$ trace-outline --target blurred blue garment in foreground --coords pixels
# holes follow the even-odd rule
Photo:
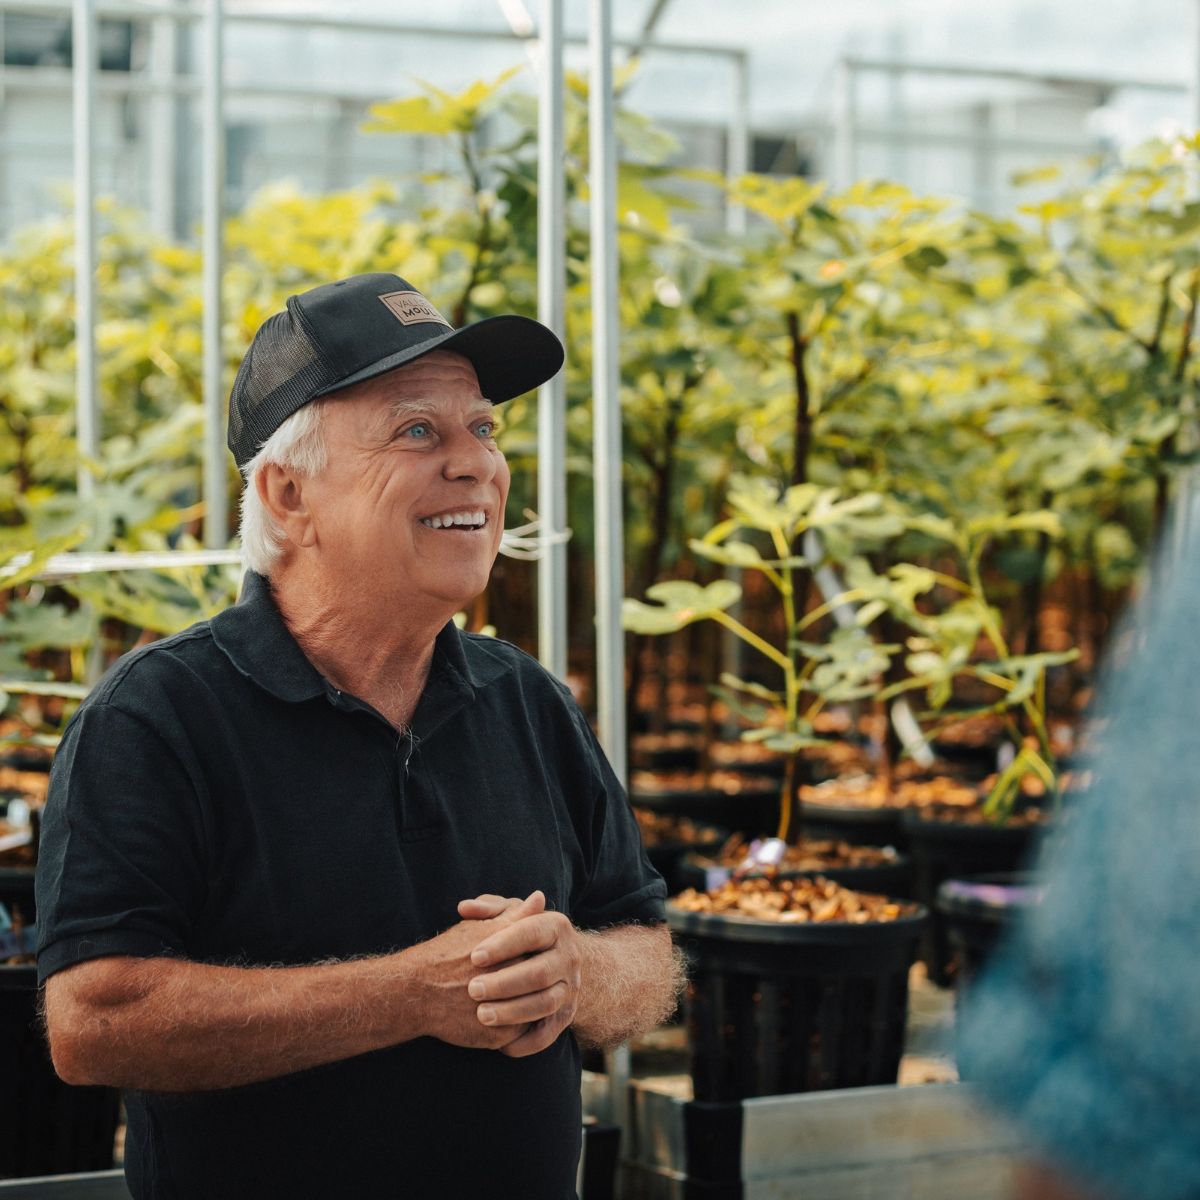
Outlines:
[[[1104,720],[1093,760],[1094,782],[1077,804],[1062,841],[1050,847],[1043,865],[1048,887],[1044,904],[1024,922],[965,1000],[958,1054],[963,1077],[976,1082],[989,1100],[1015,1120],[1032,1147],[1112,1197],[1200,1198],[1200,539],[1194,531],[1173,563],[1160,565],[1152,585],[1116,645],[1099,694]]]

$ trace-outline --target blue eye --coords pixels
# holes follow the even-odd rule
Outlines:
[[[491,437],[495,431],[495,422],[487,421],[477,427],[477,431],[486,437]]]
[[[428,432],[429,428],[427,424],[423,423],[419,423],[409,428],[407,432],[409,436],[420,437],[425,436]]]

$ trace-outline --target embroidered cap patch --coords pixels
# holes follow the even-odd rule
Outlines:
[[[403,290],[383,294],[378,297],[399,321],[406,326],[421,323],[439,323],[449,327],[449,323],[425,298],[415,291]]]

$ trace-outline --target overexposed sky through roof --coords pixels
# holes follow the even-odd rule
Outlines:
[[[671,0],[655,32],[664,40],[712,43],[747,49],[751,60],[751,118],[755,127],[784,127],[830,114],[836,62],[842,54],[1039,70],[1080,75],[1192,83],[1200,62],[1199,0],[968,0]],[[517,46],[425,40],[406,46],[374,38],[369,44],[325,32],[313,35],[242,29],[231,41],[231,65],[261,73],[310,65],[315,75],[341,77],[352,60],[355,78],[385,81],[397,91],[411,90],[416,75],[453,87],[525,59]],[[633,99],[659,116],[716,121],[726,119],[731,97],[732,73],[720,60],[649,55]],[[435,8],[405,0],[322,0],[299,6],[289,0],[261,0],[239,6],[377,16],[420,24],[497,29],[509,28],[500,0],[444,0]],[[1195,104],[1182,96],[1140,96],[1130,92],[1119,97],[1120,114],[1107,116],[1111,134],[1123,140],[1144,136],[1166,121],[1186,122]],[[653,0],[614,0],[617,35],[635,36],[653,5]],[[905,86],[905,104],[936,103],[947,87],[911,79]],[[586,30],[587,0],[566,0],[568,29],[581,34]],[[997,85],[955,84],[956,94],[995,92]],[[509,9],[525,8],[537,19],[538,0],[503,0]],[[583,65],[583,51],[572,51],[572,63]],[[278,56],[268,51],[271,44],[289,48]],[[872,94],[866,87],[863,102],[869,110]]]

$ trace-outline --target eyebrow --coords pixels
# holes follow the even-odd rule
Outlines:
[[[430,414],[444,410],[447,403],[435,399],[418,398],[414,399],[397,399],[390,402],[388,408],[388,417],[391,421],[407,419],[411,417]],[[493,412],[493,406],[487,399],[481,398],[472,406],[471,413]]]

